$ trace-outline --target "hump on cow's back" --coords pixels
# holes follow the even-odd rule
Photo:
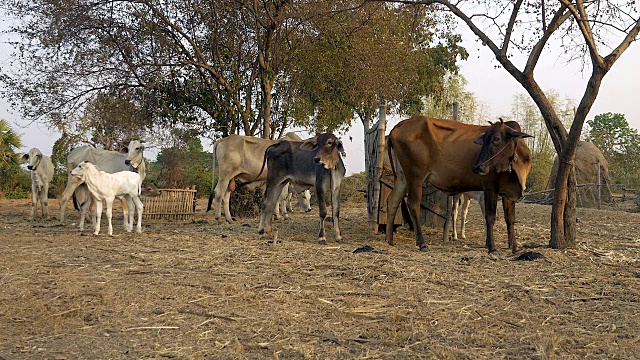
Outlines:
[[[301,141],[302,139],[297,133],[293,132],[287,132],[282,138],[282,140],[286,140]]]
[[[294,143],[290,141],[282,141],[280,142],[272,145],[268,148],[267,153],[270,158],[274,158],[282,156],[284,154],[292,151]]]

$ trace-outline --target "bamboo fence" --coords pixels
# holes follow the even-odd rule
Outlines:
[[[196,189],[161,189],[161,195],[153,198],[145,198],[143,201],[144,206],[143,215],[143,219],[161,219],[184,220],[191,220],[195,212],[196,204]]]

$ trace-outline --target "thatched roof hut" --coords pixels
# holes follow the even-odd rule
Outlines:
[[[580,141],[576,150],[575,160],[576,178],[578,186],[578,206],[587,207],[593,207],[597,206],[598,200],[597,201],[598,188],[594,185],[598,183],[598,161],[600,164],[601,177],[600,181],[602,185],[601,190],[602,203],[611,202],[611,194],[607,185],[609,180],[608,173],[609,169],[607,161],[600,150],[593,143],[589,142]],[[556,156],[548,183],[547,189],[554,189],[558,169],[558,158]],[[553,192],[551,192],[547,198],[553,199]]]

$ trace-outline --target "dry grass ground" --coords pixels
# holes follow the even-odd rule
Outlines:
[[[291,221],[275,224],[284,242],[270,245],[257,238],[257,218],[241,219],[230,225],[217,225],[201,204],[195,222],[146,222],[143,234],[123,234],[120,219],[114,223],[114,237],[80,234],[70,221],[62,228],[54,220],[28,222],[29,200],[0,200],[0,359],[351,359],[483,359],[518,358],[537,359],[640,358],[640,257],[639,214],[579,209],[579,236],[577,248],[565,251],[547,249],[550,206],[517,205],[518,243],[545,256],[534,261],[516,261],[506,250],[505,226],[501,221],[496,230],[501,255],[492,258],[485,251],[477,203],[472,205],[466,241],[441,243],[438,230],[425,229],[426,238],[434,240],[428,253],[418,252],[411,232],[399,230],[396,248],[385,245],[382,235],[367,235],[364,205],[345,204],[342,214],[343,243],[316,244],[317,208],[310,214],[294,213]],[[352,253],[363,244],[370,244],[377,252]]]

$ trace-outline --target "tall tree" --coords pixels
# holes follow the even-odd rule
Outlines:
[[[461,38],[451,30],[448,16],[434,16],[424,8],[412,8],[383,4],[361,4],[360,0],[349,1],[328,3],[331,7],[322,12],[323,16],[317,16],[310,19],[310,24],[298,35],[306,38],[309,45],[294,53],[294,67],[290,80],[295,86],[296,106],[294,112],[299,123],[311,118],[312,126],[328,129],[336,128],[345,123],[339,119],[355,113],[367,131],[381,103],[385,102],[404,113],[421,111],[424,96],[436,94],[440,89],[446,75],[458,71],[456,61],[467,56],[466,50],[459,45]]]
[[[633,1],[590,0],[561,0],[551,3],[545,0],[462,0],[453,2],[448,0],[364,0],[368,2],[384,1],[412,5],[429,5],[434,10],[444,10],[458,17],[493,53],[496,59],[511,76],[521,84],[536,104],[541,112],[559,158],[559,169],[555,184],[554,201],[552,209],[550,245],[554,249],[574,246],[576,235],[576,187],[574,165],[575,153],[586,117],[595,100],[604,77],[614,64],[637,37],[640,30],[640,18],[638,9]],[[536,81],[534,71],[542,53],[552,37],[557,37],[572,60],[582,61],[585,66],[591,65],[591,73],[584,92],[574,116],[570,131],[568,132],[553,107],[548,97]],[[526,62],[519,67],[512,61],[514,52],[528,54]]]
[[[253,136],[259,129],[259,115],[268,117],[268,107],[259,105],[258,88],[269,91],[274,71],[274,53],[282,50],[277,41],[285,41],[278,34],[287,18],[283,13],[290,1],[270,0],[241,1],[229,0],[164,1],[136,0],[89,2],[42,0],[9,0],[4,7],[8,13],[21,20],[10,31],[20,36],[15,73],[4,72],[1,79],[6,86],[3,94],[28,118],[35,119],[58,117],[64,119],[71,113],[85,106],[96,94],[106,91],[113,93],[141,88],[148,96],[154,95],[153,107],[160,119],[175,123],[175,114],[179,114],[178,120],[188,123],[198,123],[202,131],[217,130],[227,134],[234,130]],[[262,102],[268,102],[270,94],[261,96]]]
[[[338,127],[351,122],[354,110],[367,125],[382,99],[400,99],[405,110],[418,103],[418,97],[435,89],[447,70],[454,72],[456,59],[467,54],[458,45],[460,38],[450,33],[446,17],[430,16],[423,10],[376,4],[361,5],[360,0],[299,2],[288,0],[182,0],[168,1],[134,0],[91,2],[68,0],[7,0],[4,10],[19,20],[10,31],[19,36],[14,72],[3,72],[0,79],[5,86],[0,90],[28,119],[43,119],[61,128],[71,128],[69,122],[100,94],[125,98],[149,112],[155,124],[195,129],[202,133],[261,135],[272,138],[295,118],[303,123],[311,117],[313,122]],[[309,98],[313,106],[297,105],[296,100]],[[320,90],[309,89],[306,85],[317,86]]]

